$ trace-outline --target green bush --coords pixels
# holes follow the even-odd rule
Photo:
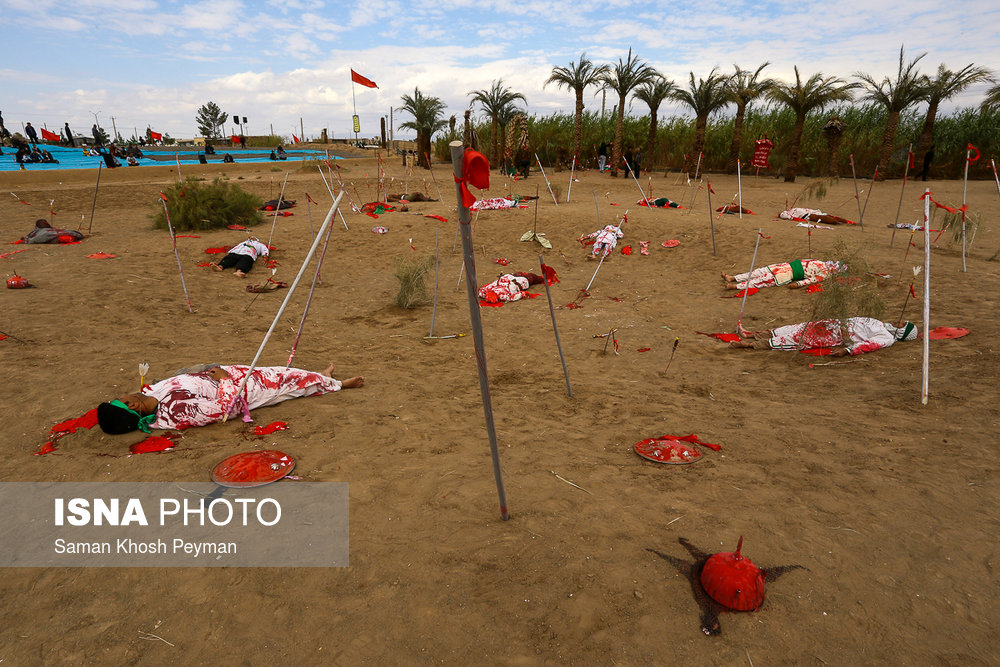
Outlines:
[[[193,178],[189,178],[183,182],[174,185],[165,192],[170,221],[175,231],[186,231],[222,228],[235,224],[250,226],[261,223],[261,217],[258,208],[262,203],[258,197],[244,191],[236,185],[224,182],[220,177],[209,183],[201,183]],[[168,227],[162,204],[158,202],[154,204],[153,223],[154,228],[164,229]]]

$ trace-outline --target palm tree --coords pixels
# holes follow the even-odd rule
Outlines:
[[[519,100],[527,104],[524,95],[504,86],[502,78],[493,81],[490,89],[486,89],[468,92],[472,103],[479,103],[482,110],[491,119],[492,161],[493,165],[499,165],[500,157],[498,143],[501,119],[511,112],[509,108],[515,101]]]
[[[648,160],[652,159],[655,146],[658,121],[657,114],[660,104],[672,94],[676,89],[674,82],[658,75],[653,79],[644,83],[637,88],[634,94],[634,98],[646,103],[650,110],[650,124],[645,151]]]
[[[696,115],[695,132],[695,144],[687,158],[685,167],[690,177],[694,177],[696,156],[704,149],[707,120],[712,113],[728,105],[730,100],[728,96],[726,84],[729,79],[718,72],[716,66],[705,80],[700,78],[696,81],[691,71],[687,89],[678,89],[673,94],[674,98],[690,107]]]
[[[626,61],[619,58],[618,64],[610,68],[602,75],[601,79],[605,86],[616,91],[619,97],[615,134],[612,147],[611,177],[616,177],[622,157],[622,132],[626,101],[632,90],[645,83],[661,76],[656,70],[633,54],[630,47]]]
[[[947,68],[944,64],[940,64],[936,75],[932,78],[928,78],[923,100],[928,103],[924,125],[917,144],[917,155],[923,155],[933,142],[933,135],[936,116],[940,103],[953,97],[971,85],[989,80],[991,73],[988,69],[976,66],[971,63],[955,73]]]
[[[745,114],[748,106],[757,99],[765,96],[777,83],[776,79],[768,78],[760,79],[761,71],[771,63],[766,62],[752,72],[741,69],[738,65],[734,65],[736,71],[728,80],[725,85],[726,94],[731,102],[737,106],[734,122],[734,131],[729,160],[727,164],[727,172],[735,173],[742,142],[742,131]]]
[[[770,99],[789,108],[796,116],[784,176],[784,182],[795,182],[803,131],[807,114],[814,110],[821,110],[830,103],[852,100],[852,91],[859,84],[852,84],[833,76],[825,77],[820,73],[814,74],[803,84],[797,66],[794,66],[795,84],[779,83],[767,94]]]
[[[999,84],[992,87],[988,90],[985,98],[981,104],[981,108],[982,112],[987,113],[991,112],[1000,106],[1000,84]]]
[[[401,97],[403,104],[401,109],[413,116],[413,120],[400,124],[401,128],[414,130],[417,134],[418,166],[430,169],[428,158],[430,151],[430,142],[432,134],[448,126],[443,117],[444,104],[438,97],[425,97],[418,88],[415,88],[413,96],[405,95]]]
[[[575,92],[575,100],[576,98],[573,155],[580,161],[581,153],[583,113],[584,109],[583,97],[584,91],[587,87],[599,84],[602,76],[608,71],[608,65],[595,66],[583,53],[576,63],[570,62],[568,67],[554,67],[550,76],[544,83],[543,87],[554,82],[559,88],[564,87]]]
[[[886,109],[887,114],[882,146],[880,151],[878,164],[881,168],[880,181],[889,170],[890,161],[894,148],[894,141],[900,116],[905,109],[926,97],[927,77],[918,73],[917,64],[927,53],[922,54],[908,63],[904,64],[904,50],[901,45],[897,74],[894,81],[885,76],[881,81],[876,81],[870,74],[858,72],[853,75],[860,80],[867,91],[862,98],[870,100]]]

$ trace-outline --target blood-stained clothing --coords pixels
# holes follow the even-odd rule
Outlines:
[[[844,338],[840,320],[830,319],[795,324],[776,328],[770,332],[769,346],[773,349],[788,350],[798,350],[837,347],[843,345],[852,356],[891,346],[896,340],[894,333],[887,328],[886,324],[874,318],[862,317],[854,317],[846,319],[847,339]]]
[[[744,273],[734,276],[737,282],[737,289],[758,288],[795,283],[800,287],[814,284],[820,282],[831,273],[840,270],[840,264],[834,261],[830,262],[812,259],[802,259],[760,267],[748,273]]]
[[[594,238],[594,244],[592,250],[594,256],[601,254],[606,257],[614,250],[618,239],[623,238],[624,234],[619,228],[613,225],[607,225],[604,229],[593,232],[584,238]]]
[[[530,284],[527,278],[510,274],[504,274],[494,281],[479,288],[478,295],[481,300],[491,303],[516,301],[522,299]]]
[[[341,390],[341,382],[317,373],[294,368],[274,367],[255,368],[245,386],[242,399],[234,402],[233,398],[249,367],[242,365],[220,367],[231,376],[217,381],[207,372],[183,374],[160,381],[144,389],[142,393],[154,397],[159,402],[155,419],[149,427],[159,429],[182,429],[214,423],[222,420],[226,409],[231,403],[229,418],[244,411],[271,405],[293,398],[323,394]]]
[[[260,256],[269,256],[269,248],[264,244],[254,239],[249,239],[232,247],[228,252],[228,254],[244,255],[250,257],[255,260]]]

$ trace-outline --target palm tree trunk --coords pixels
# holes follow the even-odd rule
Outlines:
[[[786,165],[784,177],[784,182],[794,182],[796,177],[803,133],[805,121],[805,113],[797,114],[793,130],[792,142],[790,146],[788,159]]]
[[[729,159],[726,166],[727,172],[731,174],[736,173],[737,167],[737,162],[740,153],[742,140],[742,129],[745,113],[745,105],[738,105],[734,121],[734,130]]]
[[[839,170],[838,159],[839,149],[842,143],[843,137],[842,133],[827,135],[828,148],[829,152],[827,170],[827,176],[834,178],[839,178]]]
[[[498,141],[499,125],[498,120],[494,117],[491,124],[492,140],[492,159],[491,161],[493,165],[499,165]]]
[[[423,133],[418,133],[417,138],[417,144],[418,154],[417,167],[430,168],[426,157],[429,153],[429,138],[424,136]]]
[[[915,156],[923,156],[930,147],[933,142],[933,137],[934,129],[938,107],[938,101],[930,101],[925,118],[925,122],[915,150]]]
[[[612,150],[612,158],[610,177],[617,177],[619,165],[622,159],[622,145],[623,123],[625,107],[625,96],[621,96],[620,98],[616,120],[616,127]]]
[[[705,140],[707,125],[707,115],[705,116],[699,116],[696,118],[695,135],[695,142],[691,153],[688,157],[688,175],[691,179],[696,177],[695,173],[699,167],[697,163],[697,157],[703,150],[705,144]]]
[[[576,90],[576,105],[575,114],[574,137],[574,154],[578,163],[583,160],[580,154],[582,141],[582,117],[584,108],[583,95],[583,88]]]
[[[900,112],[896,111],[890,111],[887,116],[885,129],[882,146],[880,151],[878,169],[878,181],[884,180],[890,169],[890,163],[894,147],[894,141],[900,117]]]

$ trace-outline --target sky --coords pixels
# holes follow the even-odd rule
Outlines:
[[[0,0],[4,36],[0,43],[0,107],[6,127],[15,131],[24,122],[54,130],[68,121],[77,133],[88,133],[94,121],[127,137],[147,126],[178,139],[197,136],[196,110],[212,100],[227,113],[247,117],[246,134],[300,135],[313,139],[326,127],[336,138],[350,137],[355,103],[363,137],[378,136],[380,119],[391,115],[398,139],[414,134],[397,128],[410,117],[398,111],[403,94],[421,93],[440,98],[460,123],[472,91],[486,89],[497,79],[526,97],[528,114],[573,113],[573,93],[545,83],[554,66],[567,66],[584,54],[597,64],[618,62],[630,50],[674,82],[685,84],[691,72],[703,78],[716,66],[728,73],[737,65],[748,70],[770,61],[766,76],[793,81],[795,65],[805,78],[817,72],[848,78],[861,71],[879,78],[895,75],[901,45],[908,59],[927,52],[919,68],[930,75],[941,62],[953,70],[974,63],[1000,73],[1000,51],[993,47],[1000,22],[1000,3],[993,0],[845,0],[835,3],[812,0],[689,0],[685,2],[613,0],[355,0],[339,2],[307,0]],[[942,106],[942,112],[979,104],[988,85],[980,85]],[[351,68],[379,84],[378,90],[351,85]],[[602,95],[593,89],[584,96],[587,110],[601,112]],[[683,115],[683,108],[666,103],[659,116]],[[648,113],[642,102],[628,100],[633,116]],[[610,92],[606,108],[618,102]]]

